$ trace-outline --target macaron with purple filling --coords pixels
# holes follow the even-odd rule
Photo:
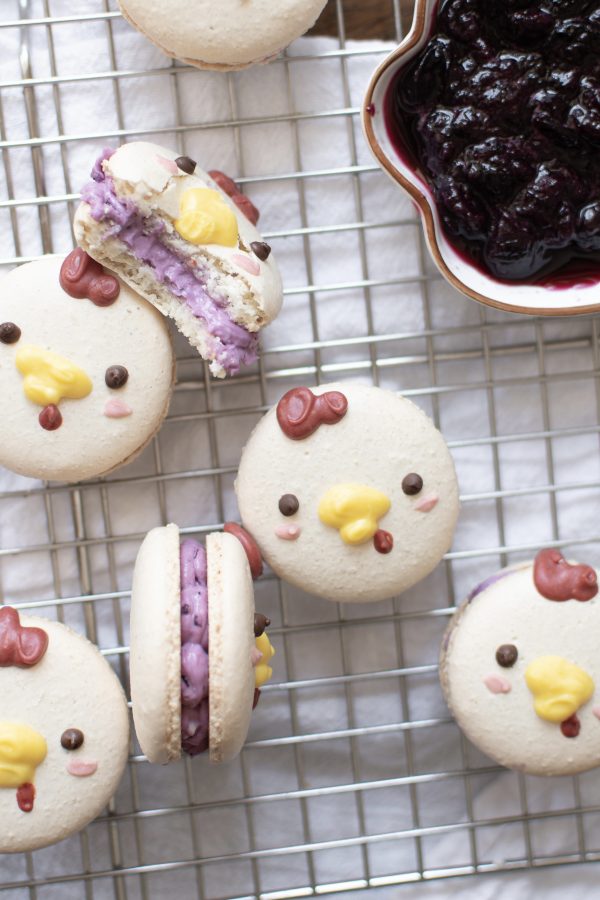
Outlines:
[[[54,481],[76,482],[105,475],[134,460],[155,436],[166,417],[175,378],[175,359],[166,322],[153,307],[77,247],[66,258],[47,256],[14,269],[3,278],[0,296],[0,396],[2,400],[2,432],[0,440],[0,465],[24,476]]]
[[[229,178],[219,172],[205,173],[192,159],[151,143],[134,141],[114,150],[104,150],[93,167],[90,182],[84,186],[74,225],[77,242],[92,257],[118,274],[121,279],[172,320],[207,362],[216,377],[237,373],[241,366],[253,364],[258,355],[258,332],[278,315],[282,301],[282,282],[270,248],[256,228],[258,211]]]
[[[535,559],[494,573],[476,587],[451,620],[443,640],[440,658],[440,679],[446,701],[460,728],[475,746],[502,765],[534,775],[572,775],[600,765],[600,665],[597,636],[600,625],[600,597],[598,593],[598,573],[591,565],[569,563],[557,549],[540,550]]]
[[[262,685],[272,676],[270,661],[275,652],[264,629],[271,623],[265,616],[255,613],[251,567],[243,544],[231,533],[210,533],[205,546],[192,539],[181,540],[178,526],[171,524],[150,530],[138,551],[133,580],[130,631],[130,667],[133,716],[140,745],[149,762],[165,764],[180,758],[183,752],[191,756],[207,752],[212,762],[225,762],[235,757],[242,748]]]
[[[119,680],[108,662],[95,645],[60,622],[24,614],[16,607],[0,606],[0,823],[0,854],[33,851],[65,839],[83,828],[102,812],[116,791],[127,763],[130,733],[127,701]]]

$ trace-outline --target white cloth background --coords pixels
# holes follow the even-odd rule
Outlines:
[[[116,799],[117,813],[203,803],[202,813],[147,817],[138,824],[138,847],[132,817],[118,820],[123,866],[142,865],[205,857],[348,838],[349,847],[332,846],[307,854],[259,856],[254,872],[248,859],[210,863],[201,872],[207,898],[251,894],[257,874],[264,892],[310,884],[310,860],[317,882],[332,883],[365,877],[360,838],[415,827],[408,787],[401,783],[360,792],[327,792],[328,787],[401,778],[410,772],[398,721],[440,718],[443,724],[413,731],[413,772],[459,771],[464,763],[457,729],[449,723],[434,672],[408,677],[404,707],[397,677],[384,677],[388,670],[435,663],[446,616],[427,612],[445,609],[502,562],[497,547],[505,541],[509,563],[530,556],[537,543],[554,539],[553,514],[563,541],[588,541],[576,554],[597,565],[599,456],[591,321],[551,321],[542,327],[499,313],[482,311],[441,282],[423,251],[410,202],[373,165],[355,116],[338,112],[359,107],[370,73],[389,48],[382,44],[352,44],[346,61],[338,59],[336,39],[301,39],[289,52],[307,59],[228,75],[192,71],[171,75],[122,77],[117,95],[111,79],[79,79],[79,75],[111,70],[107,24],[90,21],[52,26],[56,72],[74,80],[35,87],[39,136],[68,135],[68,142],[42,144],[45,193],[59,200],[48,205],[53,247],[43,246],[37,205],[0,208],[1,260],[70,250],[69,214],[63,196],[80,188],[100,147],[117,145],[121,128],[164,143],[242,179],[262,213],[262,224],[281,265],[287,291],[284,312],[262,336],[268,403],[293,384],[314,380],[313,313],[322,347],[323,376],[370,380],[367,306],[361,280],[397,282],[372,287],[370,299],[380,384],[412,395],[440,424],[454,452],[464,503],[451,561],[396,602],[343,610],[345,618],[362,621],[339,628],[337,608],[267,580],[257,588],[257,606],[271,616],[278,634],[274,686],[264,692],[242,760],[209,772],[204,759],[159,770],[135,762]],[[198,477],[166,478],[158,491],[154,450],[109,480],[109,489],[85,488],[79,536],[85,537],[99,643],[117,666],[127,642],[126,619],[132,562],[142,533],[167,518],[196,533],[236,516],[232,471],[262,402],[257,382],[211,390],[214,411],[250,409],[246,415],[219,415],[212,436],[224,471],[220,480],[200,474],[214,466],[206,419],[189,417],[207,410],[200,364],[177,337],[179,386],[158,443],[163,473],[196,472]],[[65,620],[82,631],[87,623],[70,492],[63,488],[45,497],[31,481],[0,469],[0,585],[4,601],[42,604],[42,613],[53,617],[58,592]],[[595,884],[597,865],[584,868],[494,875],[381,890],[381,896],[466,897],[565,897]],[[12,143],[30,138],[19,65],[19,29],[0,28],[0,72],[4,138]],[[521,814],[517,776],[487,771],[488,761],[470,749],[469,762],[485,770],[471,779],[473,814],[481,820]],[[34,856],[34,877],[49,880],[72,872],[76,880],[37,889],[39,899],[84,897],[82,844],[75,838]],[[463,779],[450,778],[417,785],[419,825],[427,829],[467,820]],[[131,72],[165,68],[165,57],[120,20],[113,21],[116,66]],[[526,854],[521,825],[508,823],[475,829],[480,861],[499,864]],[[421,839],[425,868],[470,865],[468,829],[442,830]],[[416,844],[410,837],[367,843],[369,873],[375,877],[415,870]],[[572,816],[536,819],[532,826],[533,854],[550,856],[577,851],[576,821]],[[36,198],[31,149],[27,145],[9,150],[0,169],[0,198],[10,198],[7,162],[18,201]],[[576,802],[571,779],[525,779],[531,812],[571,808]],[[185,868],[145,875],[148,897],[196,897],[195,870]],[[30,16],[75,16],[104,10],[101,0],[40,0],[29,5]],[[107,819],[88,829],[91,872],[112,870]],[[43,23],[28,30],[33,78],[51,74],[48,31]],[[365,727],[375,730],[354,740],[354,768],[349,738],[285,744],[281,738]],[[226,800],[323,787],[324,795],[266,801],[247,806]],[[0,859],[0,885],[27,878],[24,857]],[[519,436],[550,429],[567,432],[552,441],[552,479],[544,438],[518,440]],[[594,812],[582,818],[589,851],[600,851]],[[581,778],[583,804],[598,803],[597,775]],[[115,896],[111,877],[90,881],[94,899]],[[335,677],[380,672],[383,677],[353,681],[346,696]],[[276,686],[300,679],[325,679],[316,686],[293,690]],[[2,0],[0,15],[6,20],[18,17],[18,3]],[[426,327],[434,331],[435,372],[429,364]],[[398,642],[390,614],[408,613]],[[361,260],[360,221],[381,225],[364,231],[365,272]],[[129,876],[127,897],[142,896],[139,878]],[[434,276],[428,286],[429,320],[419,273]],[[31,896],[16,886],[0,894],[14,900]],[[496,434],[517,436],[513,442],[493,443],[494,417]],[[327,228],[304,239],[292,230]],[[113,598],[124,622],[124,632],[115,624]],[[193,847],[192,817],[200,842]],[[508,492],[498,508],[496,491]]]

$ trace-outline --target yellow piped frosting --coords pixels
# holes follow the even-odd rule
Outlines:
[[[25,724],[0,721],[0,788],[17,788],[26,783],[33,783],[37,767],[43,762],[47,754],[47,742],[38,732]]]
[[[594,682],[588,673],[576,665],[559,656],[545,656],[535,659],[527,668],[525,674],[526,683],[534,698],[534,707],[538,716],[550,722],[560,723],[572,716],[578,709],[590,699],[594,691]]]
[[[238,225],[236,215],[223,199],[218,191],[208,188],[190,188],[181,195],[179,215],[174,224],[176,230],[185,240],[197,245],[206,244],[215,244],[232,247],[236,246],[238,242]]]
[[[17,369],[24,377],[24,391],[28,399],[34,403],[43,407],[51,404],[56,405],[63,399],[82,399],[90,394],[93,387],[92,382],[86,372],[65,357],[33,345],[23,345],[16,353],[15,362]]]
[[[262,654],[262,658],[258,662],[255,667],[255,687],[260,688],[271,678],[273,670],[269,664],[276,652],[270,641],[266,632],[263,632],[260,636],[255,639],[255,645],[257,650]]]
[[[385,494],[373,488],[364,485],[350,483],[336,485],[328,490],[321,498],[318,509],[318,516],[324,524],[338,529],[343,542],[352,545],[362,544],[372,538],[379,527],[378,520],[390,510],[391,501]]]

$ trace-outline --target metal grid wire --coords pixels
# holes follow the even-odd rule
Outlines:
[[[14,898],[137,897],[288,898],[414,883],[428,879],[598,859],[600,798],[591,778],[560,779],[560,792],[538,797],[537,780],[502,771],[468,746],[447,714],[436,680],[437,646],[451,610],[477,578],[542,546],[569,545],[594,562],[600,537],[597,521],[600,347],[597,320],[541,321],[485,310],[451,292],[431,266],[413,211],[382,219],[368,206],[369,191],[385,177],[361,152],[357,100],[351,96],[347,67],[360,55],[377,64],[383,50],[346,44],[343,0],[330,0],[337,12],[338,37],[323,57],[285,55],[273,63],[288,86],[289,109],[246,120],[237,96],[245,73],[221,77],[226,79],[236,143],[239,179],[253,195],[273,180],[295,192],[299,213],[294,228],[265,235],[285,261],[285,241],[298,241],[306,257],[304,280],[286,291],[309,311],[311,338],[300,342],[293,336],[266,347],[257,370],[217,385],[180,343],[178,383],[169,419],[141,465],[78,487],[16,483],[0,495],[0,515],[42,522],[43,535],[0,546],[2,595],[20,603],[12,573],[17,565],[51,572],[36,598],[22,604],[86,630],[127,683],[127,618],[131,564],[145,528],[130,515],[142,496],[155,504],[155,523],[168,521],[189,495],[196,504],[183,532],[200,536],[234,515],[228,499],[240,448],[228,446],[230,421],[243,417],[250,427],[289,385],[354,377],[398,388],[425,408],[444,430],[458,466],[464,511],[454,549],[422,587],[390,603],[348,609],[302,597],[270,576],[257,586],[257,606],[273,618],[272,637],[279,649],[275,682],[266,687],[241,759],[215,771],[198,759],[154,771],[133,745],[127,776],[105,814],[65,845],[0,861],[0,894]],[[216,126],[209,121],[183,125],[178,81],[203,76],[165,58],[156,69],[122,68],[114,37],[126,28],[110,0],[84,17],[105,49],[104,70],[63,76],[53,54],[57,29],[71,29],[74,40],[82,17],[55,13],[53,0],[2,0],[0,29],[19,30],[15,77],[0,86],[0,142],[5,188],[0,214],[10,219],[15,245],[3,249],[3,266],[71,248],[65,227],[77,201],[66,160],[81,140],[98,147],[101,133],[81,135],[63,123],[62,91],[75,84],[81,104],[90,104],[99,82],[112,84],[118,126],[108,137],[113,141],[146,135],[169,138],[185,151],[187,134]],[[288,171],[256,175],[244,168],[244,145],[252,129],[267,123],[289,125],[295,163]],[[291,86],[296,65],[326,57],[340,83],[340,107],[297,112]],[[341,118],[347,123],[345,163],[327,169],[303,171],[302,122]],[[166,78],[173,93],[176,123],[157,121],[149,108],[147,129],[126,127],[123,93],[128,82]],[[356,243],[360,277],[324,283],[313,262],[317,242],[341,236]],[[327,179],[345,178],[354,210],[342,221],[313,223],[307,196]],[[322,335],[319,308],[340,296],[360,308],[365,324],[362,335]],[[400,252],[384,274],[371,263],[378,235],[393,229],[415,240],[417,269],[408,272]],[[47,186],[45,150],[58,148],[64,168],[64,188]],[[206,448],[201,466],[181,465],[169,448],[196,441]],[[502,776],[515,803],[506,809],[486,800],[486,789]],[[22,104],[29,133],[13,140],[7,104]],[[21,235],[23,213],[36,216],[40,243],[33,254]],[[391,317],[382,328],[381,311],[396,303],[416,312],[411,328]],[[31,49],[34,32],[44,38],[50,71],[40,76]],[[56,126],[50,135],[40,131],[40,98],[52,107]],[[517,423],[505,411],[516,396],[525,412]],[[592,461],[590,471],[569,465],[573,454]],[[309,649],[317,649],[322,665],[308,665]],[[572,508],[584,511],[582,528],[573,524]],[[389,0],[401,37],[398,0]],[[568,840],[550,830],[567,822]],[[518,528],[533,515],[541,528]],[[459,402],[470,412],[451,415]],[[569,396],[585,399],[576,409]]]

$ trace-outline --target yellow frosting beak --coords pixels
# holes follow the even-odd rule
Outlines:
[[[219,192],[213,189],[205,188],[191,188],[181,195],[179,216],[174,223],[175,229],[184,239],[196,245],[205,244],[215,244],[232,247],[236,246],[238,242],[238,225],[236,215],[223,199]]]
[[[387,513],[391,505],[390,499],[380,491],[364,485],[350,483],[335,485],[322,496],[318,509],[318,516],[324,524],[338,529],[343,542],[352,545],[362,544],[372,538],[379,527],[378,520]]]
[[[63,399],[82,399],[91,393],[93,386],[86,372],[66,358],[54,353],[32,345],[24,345],[16,353],[15,362],[17,369],[24,377],[24,391],[28,399],[39,406],[57,405]]]
[[[0,722],[0,788],[18,788],[25,783],[33,783],[36,769],[45,760],[47,753],[47,747],[46,740],[37,732],[25,724],[10,722]]]
[[[590,699],[594,691],[594,682],[587,672],[562,657],[556,656],[546,656],[535,659],[527,668],[525,675],[526,683],[534,698],[534,707],[538,716],[550,722],[560,723],[571,717],[578,709]]]
[[[276,652],[271,643],[266,632],[262,632],[264,633],[255,639],[255,645],[262,657],[255,667],[255,687],[259,688],[272,677],[272,669],[269,663]]]

